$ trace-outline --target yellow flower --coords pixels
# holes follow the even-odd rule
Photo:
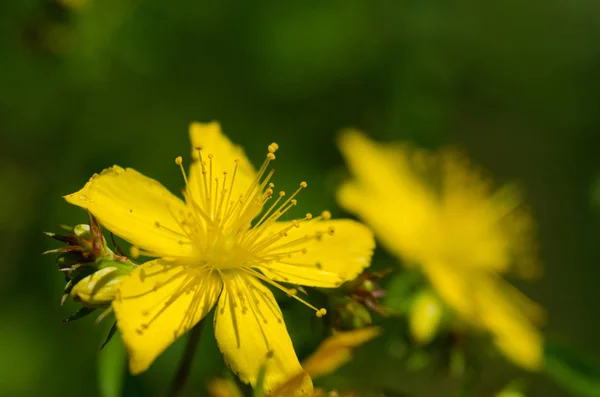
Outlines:
[[[327,210],[317,217],[309,214],[298,220],[280,221],[296,203],[297,194],[308,185],[303,181],[297,190],[287,198],[284,192],[275,193],[271,178],[274,171],[268,168],[279,146],[274,143],[269,146],[265,161],[256,172],[240,148],[232,144],[222,133],[218,122],[206,124],[193,123],[190,128],[194,159],[188,176],[183,169],[181,156],[176,159],[186,183],[183,201],[169,192],[159,183],[133,170],[115,166],[93,176],[81,191],[65,196],[68,202],[87,209],[108,229],[132,243],[140,253],[157,258],[138,267],[122,282],[113,305],[122,337],[130,355],[130,371],[135,374],[145,371],[156,357],[185,332],[195,325],[216,305],[214,320],[215,337],[226,361],[244,382],[254,384],[265,357],[271,356],[265,383],[267,391],[301,369],[276,300],[267,285],[277,288],[311,308],[321,317],[326,309],[318,309],[296,295],[294,289],[283,286],[281,282],[309,286],[331,288],[357,276],[370,263],[374,242],[371,231],[362,224],[349,220],[331,220]],[[312,390],[311,379],[306,375],[299,390],[307,393]]]
[[[526,297],[503,280],[500,275],[509,271],[523,277],[535,276],[539,269],[531,232],[532,224],[527,212],[518,208],[521,202],[518,191],[509,185],[495,191],[469,163],[465,158],[450,150],[434,154],[405,145],[385,145],[374,143],[357,131],[348,131],[341,136],[340,146],[354,178],[341,187],[337,198],[343,207],[356,214],[371,226],[387,249],[402,259],[407,266],[419,265],[443,301],[465,320],[490,332],[496,344],[507,357],[525,368],[538,369],[542,360],[542,344],[541,337],[532,322],[541,316],[541,310]]]

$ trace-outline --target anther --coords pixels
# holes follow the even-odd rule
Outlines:
[[[214,155],[213,157],[213,154],[208,154],[208,158],[211,159],[213,159]]]
[[[325,314],[326,316],[327,310],[324,308],[319,309],[316,313],[316,316],[320,318],[324,316]]]
[[[276,156],[271,152],[270,151],[267,155],[267,159],[271,160],[275,160]]]
[[[287,296],[290,297],[297,295],[297,290],[293,288],[291,288],[287,290]]]
[[[140,251],[138,247],[134,246],[133,245],[130,249],[130,256],[135,259],[139,257],[140,255]]]
[[[303,180],[300,184],[300,185],[302,188],[306,188],[307,187],[307,183],[304,181]]]
[[[310,213],[307,213],[305,216],[307,220],[311,220],[313,217],[314,216]]]
[[[324,220],[330,220],[332,216],[330,211],[326,211],[328,210],[324,211],[323,211],[321,215],[322,216]]]
[[[297,206],[297,200],[296,199],[292,199],[291,202],[291,204],[295,206],[296,204]]]
[[[280,197],[286,196],[284,195],[286,194],[285,191],[280,191],[279,194]]]
[[[181,156],[177,156],[179,157],[176,157],[175,162],[177,165],[181,165],[183,160],[182,161],[182,157]]]
[[[334,235],[335,233],[335,228],[333,227],[329,227],[328,230],[328,234],[330,235]]]

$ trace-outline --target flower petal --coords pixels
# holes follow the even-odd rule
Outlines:
[[[158,259],[146,263],[136,268],[131,275],[122,281],[118,296],[113,303],[118,325],[125,345],[129,353],[129,365],[131,373],[137,374],[146,370],[155,359],[159,355],[180,336],[194,326],[209,312],[216,302],[223,285],[219,277],[209,270],[203,270],[175,262],[168,262],[162,259]]]
[[[130,168],[124,169],[117,166],[113,166],[92,177],[81,190],[63,197],[70,203],[89,210],[100,222],[104,226],[112,232],[137,246],[160,256],[187,257],[193,255],[193,247],[189,238],[181,228],[175,216],[189,213],[186,205],[178,198],[172,194],[158,182]]]
[[[225,187],[227,196],[225,199],[236,200],[249,189],[256,176],[256,171],[246,156],[242,148],[233,144],[223,133],[218,122],[203,123],[195,122],[190,125],[189,132],[193,150],[194,161],[190,169],[190,177],[188,187],[191,195],[202,208],[206,207],[206,191],[210,191],[210,183],[215,187],[215,178],[219,178],[219,191],[222,187],[224,172],[228,173]],[[203,176],[201,163],[198,159],[198,153],[197,149],[201,149],[207,175]],[[212,181],[209,175],[211,171],[210,165],[212,162]],[[205,188],[204,182],[205,178],[209,186]],[[235,170],[235,178],[233,186],[231,183],[234,177]],[[211,160],[208,155],[212,156]],[[237,171],[235,169],[237,163]]]
[[[286,228],[287,237],[263,251],[262,255],[273,256],[295,251],[290,257],[258,267],[265,275],[273,280],[301,285],[328,288],[337,287],[346,281],[353,279],[369,266],[375,244],[372,231],[364,225],[352,220],[340,219],[327,221],[312,221],[300,223],[298,227],[290,227],[295,222],[276,222],[273,233]],[[297,244],[282,246],[296,240]],[[317,234],[321,237],[314,238]]]
[[[227,363],[243,382],[256,386],[257,377],[262,365],[267,364],[264,385],[266,392],[270,393],[287,379],[302,371],[286,328],[281,311],[271,291],[254,277],[238,271],[230,271],[221,273],[224,286],[215,314],[215,335],[220,349]],[[309,395],[313,390],[310,378],[307,374],[300,387],[296,390],[294,395]]]
[[[382,330],[376,327],[368,327],[362,329],[338,332],[327,338],[311,356],[303,362],[303,366],[308,373],[315,378],[330,374],[349,361],[352,357],[353,349],[357,348],[368,342],[381,334]]]
[[[432,284],[441,298],[447,304],[465,320],[476,326],[486,330],[491,333],[496,344],[508,359],[527,369],[538,369],[542,362],[542,338],[533,323],[541,321],[544,313],[537,305],[511,286],[500,277],[486,272],[472,272],[467,274],[459,268],[438,263],[424,268]]]
[[[431,251],[429,242],[434,231],[431,226],[438,211],[435,197],[417,177],[409,161],[409,148],[402,146],[390,147],[376,144],[357,131],[347,131],[340,138],[340,148],[354,177],[351,181],[341,187],[337,195],[338,201],[342,207],[358,216],[373,228],[381,242],[393,253],[410,262],[422,257]]]

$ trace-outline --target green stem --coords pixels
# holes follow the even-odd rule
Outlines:
[[[186,383],[189,376],[195,352],[201,337],[203,325],[203,320],[194,326],[190,332],[184,352],[179,364],[178,368],[167,395],[167,397],[176,397],[180,395]]]

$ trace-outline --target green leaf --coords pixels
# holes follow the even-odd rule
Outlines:
[[[544,352],[544,363],[547,374],[563,387],[574,395],[580,397],[600,397],[600,370],[598,366],[593,364],[569,348],[555,341],[550,340],[546,342]]]
[[[105,345],[103,349],[99,352],[98,373],[100,397],[120,397],[125,379],[126,373],[126,353],[121,341],[118,337],[113,343]]]

